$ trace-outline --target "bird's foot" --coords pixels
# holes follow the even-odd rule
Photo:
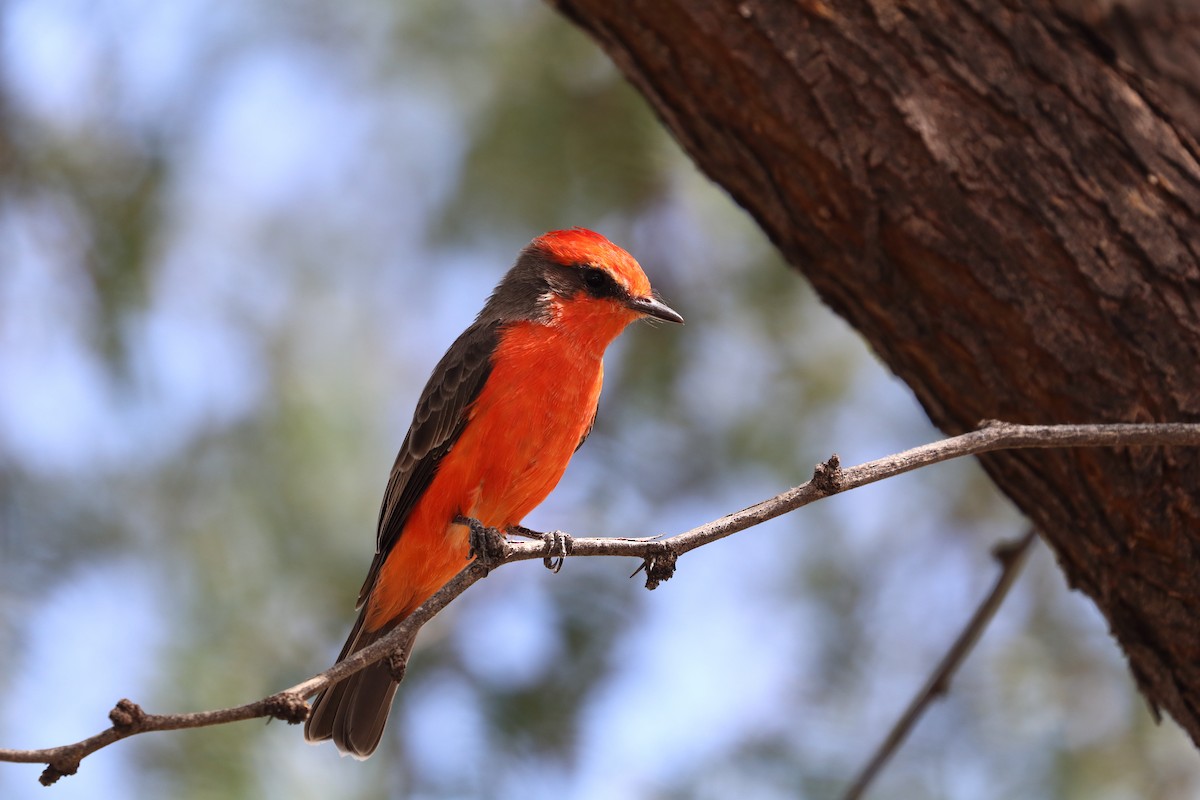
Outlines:
[[[519,526],[512,526],[506,531],[510,534],[532,539],[541,539],[546,547],[543,562],[545,567],[556,574],[561,570],[567,557],[571,551],[573,540],[571,536],[561,531],[553,531],[546,533],[542,533]]]
[[[476,519],[460,516],[454,522],[467,525],[469,529],[469,544],[468,559],[472,558],[487,570],[494,568],[503,562],[505,555],[505,539],[503,534],[495,528],[485,526]]]

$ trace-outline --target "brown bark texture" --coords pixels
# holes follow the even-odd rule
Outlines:
[[[1192,3],[1051,5],[1031,0],[562,0],[554,4],[600,43],[698,165],[750,212],[792,265],[805,274],[826,302],[856,327],[892,369],[910,385],[934,422],[948,433],[960,433],[984,419],[1039,423],[1200,420],[1200,147],[1200,14]],[[1106,616],[1151,706],[1165,709],[1200,743],[1200,453],[1191,448],[1019,451],[981,457],[986,469],[1053,546],[1070,583],[1090,595]]]

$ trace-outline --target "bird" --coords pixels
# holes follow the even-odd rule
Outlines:
[[[411,424],[392,467],[378,517],[376,551],[358,597],[358,616],[339,656],[339,662],[383,637],[468,564],[471,557],[467,519],[500,531],[512,530],[555,489],[571,458],[592,431],[602,384],[604,351],[630,323],[644,318],[682,324],[684,319],[657,296],[639,263],[625,250],[590,229],[576,228],[548,232],[530,241],[500,281],[471,325],[456,339],[434,369],[418,400]],[[324,689],[314,700],[303,733],[312,744],[331,739],[341,752],[363,760],[377,750],[399,681],[384,659]],[[402,645],[405,658],[416,635]]]

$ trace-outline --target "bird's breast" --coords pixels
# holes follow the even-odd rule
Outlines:
[[[602,356],[547,326],[534,323],[516,323],[501,334],[487,383],[471,408],[471,419],[455,448],[482,455],[471,467],[477,480],[466,513],[489,525],[503,527],[517,523],[553,490],[593,420],[603,378]]]

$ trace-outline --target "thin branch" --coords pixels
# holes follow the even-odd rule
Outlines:
[[[82,758],[112,743],[139,733],[211,726],[260,717],[274,717],[295,724],[307,716],[306,698],[400,649],[401,645],[431,618],[492,568],[516,561],[543,559],[548,566],[559,567],[564,556],[629,556],[641,559],[647,588],[653,589],[672,576],[679,555],[795,510],[817,500],[936,463],[989,451],[1029,448],[1145,446],[1200,446],[1200,424],[1024,425],[989,421],[977,430],[842,470],[837,454],[817,467],[810,481],[742,510],[668,538],[573,538],[558,531],[547,535],[524,532],[544,541],[515,543],[501,540],[462,571],[404,621],[377,642],[315,676],[277,694],[243,706],[188,714],[147,715],[133,702],[123,699],[110,714],[114,726],[92,737],[73,744],[36,750],[0,750],[0,762],[47,763],[40,781],[46,786],[76,771]]]
[[[83,758],[115,742],[141,733],[208,727],[257,718],[276,718],[295,725],[307,719],[309,707],[305,700],[330,685],[387,656],[396,646],[392,636],[367,647],[310,679],[261,700],[235,707],[201,712],[157,715],[144,712],[137,704],[127,699],[120,700],[108,716],[114,725],[100,733],[72,744],[42,749],[28,750],[0,749],[0,762],[47,764],[38,781],[47,787],[64,776],[75,774]],[[417,630],[471,585],[487,574],[487,569],[471,563],[394,629],[406,634]]]
[[[487,576],[489,569],[473,561],[384,637],[371,645],[360,650],[321,673],[286,690],[283,694],[292,694],[305,698],[311,697],[327,687],[349,676],[382,659],[397,650],[438,613],[473,584]]]
[[[1036,538],[1036,532],[1031,529],[1020,540],[1004,543],[996,548],[995,555],[1001,567],[1001,571],[990,593],[986,596],[929,678],[843,796],[843,800],[859,800],[886,763],[899,747],[931,703],[948,692],[951,680],[999,609],[1024,565],[1029,551]]]
[[[1200,424],[1179,423],[1049,425],[1022,425],[988,420],[978,430],[924,445],[893,455],[843,469],[836,454],[816,467],[813,478],[807,482],[740,511],[667,538],[653,537],[648,539],[604,538],[572,539],[569,543],[569,556],[602,556],[623,555],[647,559],[673,559],[692,550],[795,510],[823,498],[928,466],[962,457],[1000,450],[1135,446],[1200,446]],[[532,543],[513,544],[504,562],[547,557],[544,546]],[[648,589],[658,585],[648,580]]]

